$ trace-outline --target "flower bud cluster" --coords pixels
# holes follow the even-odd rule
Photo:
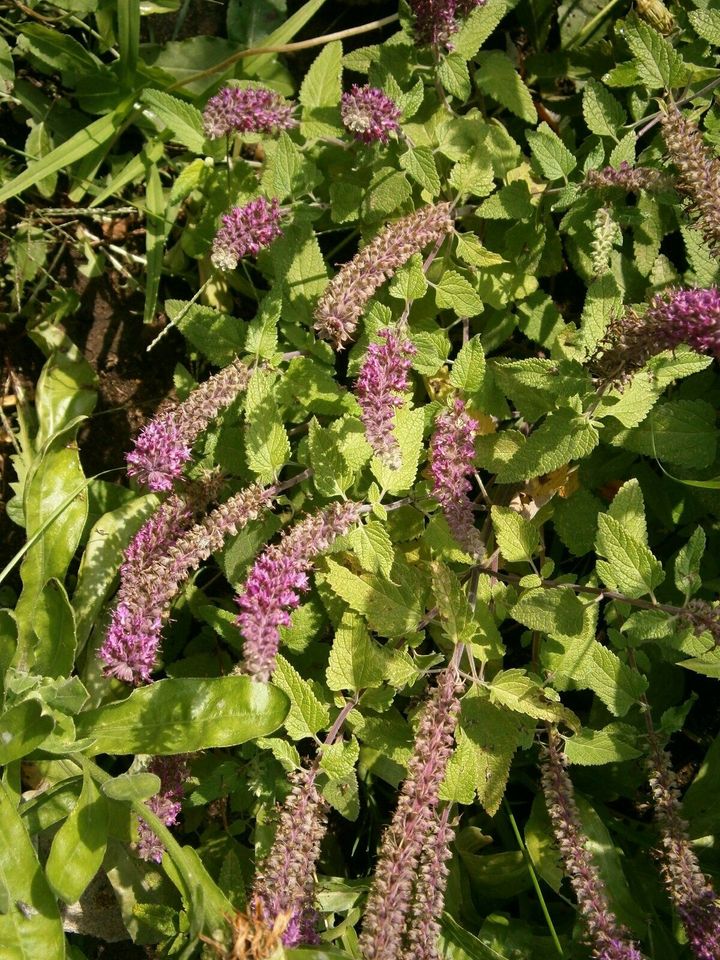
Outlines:
[[[350,262],[346,263],[329,283],[317,304],[314,312],[315,328],[321,338],[329,340],[337,351],[353,339],[358,321],[376,290],[416,253],[454,230],[449,202],[435,205],[423,207],[383,228]]]
[[[340,107],[343,124],[354,136],[356,140],[366,144],[377,142],[387,144],[391,135],[396,136],[400,131],[399,123],[400,111],[396,103],[379,88],[367,85],[361,86],[354,84],[349,92],[343,94]]]
[[[299,606],[300,594],[309,589],[309,573],[316,557],[331,546],[334,540],[348,531],[360,516],[360,505],[353,502],[335,503],[306,517],[283,536],[280,542],[267,548],[256,561],[236,601],[241,610],[236,622],[244,638],[244,671],[262,681],[267,681],[273,672],[280,641],[279,628],[290,624],[289,611]]]
[[[134,444],[133,449],[126,457],[128,475],[137,479],[140,483],[157,492],[171,490],[175,482],[181,475],[185,464],[190,460],[192,444],[213,419],[245,389],[250,379],[251,371],[243,361],[236,360],[194,389],[184,401],[150,421],[141,431]]]
[[[292,115],[294,107],[274,91],[262,87],[248,88],[225,87],[207,101],[203,114],[203,125],[206,136],[213,139],[234,133],[268,133],[290,128],[295,124]]]
[[[443,898],[445,878],[444,865],[447,859],[450,836],[438,818],[439,792],[453,748],[454,734],[460,709],[459,694],[462,688],[456,666],[452,663],[441,674],[421,717],[408,770],[408,775],[402,786],[394,816],[384,835],[367,903],[360,942],[363,960],[395,960],[402,956],[424,958],[426,954],[412,952],[414,939],[425,942],[433,937]],[[425,928],[411,931],[410,924],[426,909],[432,910],[432,916],[427,915]]]
[[[281,810],[273,844],[268,855],[257,871],[252,900],[266,927],[273,927],[280,916],[286,919],[281,941],[285,947],[317,944],[317,913],[315,907],[315,870],[327,824],[327,804],[316,785],[317,767],[300,771],[295,775],[293,787]]]

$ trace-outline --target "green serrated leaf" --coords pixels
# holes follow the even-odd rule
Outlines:
[[[467,317],[475,316],[481,313],[484,308],[483,301],[467,279],[454,270],[446,270],[436,287],[435,292],[436,303],[439,309],[451,309],[460,316]]]
[[[482,91],[527,123],[536,124],[537,114],[530,91],[521,78],[510,58],[501,50],[491,50],[478,56],[479,69],[475,75],[475,82]]]
[[[539,546],[540,538],[538,529],[516,511],[508,507],[493,506],[491,511],[493,526],[497,542],[505,561],[510,562],[531,561]]]
[[[611,589],[616,590],[632,598],[636,598],[649,594],[664,581],[665,576],[662,566],[645,544],[629,535],[622,524],[610,516],[601,514],[598,519],[598,532],[596,542],[596,549],[599,556],[605,558],[597,561],[598,574],[604,583]]]
[[[583,114],[586,123],[591,132],[601,136],[607,136],[617,141],[618,139],[617,132],[626,121],[625,111],[617,99],[598,82],[592,78],[588,80],[583,95]]]
[[[583,417],[575,415],[571,410],[563,409],[547,417],[542,426],[532,433],[526,442],[505,465],[500,468],[496,477],[497,483],[509,483],[532,478],[557,469],[565,464],[589,455],[599,442],[598,430]]]
[[[284,657],[277,655],[276,666],[273,676],[273,683],[286,694],[290,702],[290,708],[284,722],[288,733],[292,739],[298,740],[312,736],[329,724],[329,711],[317,698],[308,682],[304,679],[300,675]]]
[[[561,179],[566,180],[568,175],[574,170],[577,164],[577,160],[547,123],[543,122],[535,131],[529,131],[526,135],[532,152],[544,174],[551,181]]]
[[[687,82],[687,72],[681,56],[671,43],[656,30],[633,14],[625,20],[624,36],[635,58],[635,65],[641,82],[651,90],[660,88],[668,90]]]

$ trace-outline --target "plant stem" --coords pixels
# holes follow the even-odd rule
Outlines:
[[[506,797],[503,803],[518,845],[526,864],[553,942],[559,956],[564,958],[564,953],[557,934],[528,851]]]
[[[317,46],[321,46],[336,40],[340,40],[380,29],[399,20],[399,14],[395,14],[355,27],[311,38],[307,40],[272,46],[249,48],[239,51],[209,68],[192,74],[182,80],[176,82],[166,88],[166,92],[171,92],[186,86],[195,81],[222,72],[244,58],[270,53],[290,53],[311,48]]]

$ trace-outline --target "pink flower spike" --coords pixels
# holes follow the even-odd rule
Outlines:
[[[433,496],[441,506],[451,532],[463,549],[474,555],[480,555],[483,550],[480,534],[474,524],[472,506],[467,496],[472,486],[469,478],[472,474],[475,454],[474,441],[477,435],[478,423],[467,414],[463,400],[456,398],[451,408],[438,415],[430,445],[430,470],[433,480]]]
[[[242,258],[249,254],[255,256],[283,233],[279,225],[280,215],[279,201],[274,198],[269,202],[261,196],[240,207],[235,207],[222,217],[222,225],[215,236],[211,257],[213,265],[220,270],[234,270]]]
[[[356,395],[362,411],[361,415],[368,442],[377,456],[393,469],[400,465],[400,450],[393,430],[396,410],[403,406],[409,383],[408,374],[412,357],[417,351],[409,340],[400,338],[392,329],[386,328],[377,333],[384,343],[370,343],[356,383]]]

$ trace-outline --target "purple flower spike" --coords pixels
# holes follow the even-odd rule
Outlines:
[[[387,327],[377,333],[384,343],[373,343],[369,346],[356,383],[356,392],[361,411],[367,439],[375,454],[393,468],[400,466],[400,451],[393,429],[396,409],[403,406],[405,393],[408,388],[408,371],[411,365],[411,358],[417,351],[409,340],[401,338]]]
[[[444,876],[440,863],[444,866],[449,838],[445,831],[440,834],[437,811],[440,789],[453,748],[454,734],[460,709],[459,694],[462,688],[457,667],[453,663],[441,673],[425,707],[418,727],[407,777],[402,786],[394,816],[384,835],[367,903],[360,943],[363,960],[396,960],[400,957],[424,958],[427,954],[414,952],[415,940],[408,930],[408,918],[425,907],[438,913],[442,908]],[[430,878],[430,890],[426,885],[426,869],[438,871]],[[423,931],[432,939],[434,930],[432,926]],[[407,953],[402,952],[403,946],[410,947]]]
[[[662,749],[653,733],[650,738],[649,781],[654,804],[655,820],[662,836],[662,847],[659,853],[663,881],[687,934],[689,944],[698,960],[716,960],[720,955],[720,900],[701,868],[690,842],[687,823],[683,818],[677,779],[668,752]]]
[[[267,857],[257,870],[252,899],[266,926],[273,928],[278,917],[284,915],[290,917],[282,934],[283,946],[290,947],[318,944],[319,940],[317,932],[318,915],[315,906],[315,869],[320,853],[320,847],[327,828],[327,803],[316,786],[317,768],[301,770],[293,776],[294,785],[280,812],[275,839]]]
[[[133,477],[153,491],[158,492],[171,490],[176,479],[181,475],[184,466],[191,456],[191,451],[176,423],[170,418],[160,418],[149,422],[142,430],[135,442],[134,449],[126,456],[128,476]]]
[[[190,460],[192,444],[209,423],[246,387],[250,377],[250,371],[243,362],[236,360],[193,390],[187,399],[169,411],[155,418],[144,427],[135,442],[133,450],[127,454],[128,474],[153,491],[159,492],[172,489],[174,483],[182,474],[184,465]]]
[[[467,496],[472,487],[469,478],[472,474],[475,453],[474,442],[479,424],[467,414],[463,401],[456,397],[451,409],[445,411],[438,416],[430,445],[430,470],[433,480],[433,495],[441,506],[451,532],[463,549],[474,555],[482,554],[483,546],[479,532],[475,526],[472,506]]]
[[[560,748],[558,734],[550,728],[541,764],[542,787],[556,840],[564,863],[566,872],[577,899],[582,919],[586,927],[592,957],[596,960],[643,960],[642,955],[612,911],[609,902],[606,888],[588,848],[574,793],[574,787],[565,769],[566,759]]]
[[[387,145],[390,135],[397,135],[400,131],[399,123],[400,111],[397,105],[381,89],[367,85],[361,87],[355,83],[348,93],[343,94],[341,104],[341,117],[346,128],[353,133],[355,139],[366,144],[377,142]]]
[[[186,756],[154,757],[148,767],[148,772],[153,773],[161,778],[161,790],[147,802],[147,807],[167,826],[173,826],[177,823],[181,808],[181,801],[184,790],[184,784],[189,772]],[[138,826],[138,839],[135,845],[135,849],[139,857],[144,860],[160,863],[165,849],[163,844],[144,820],[139,817]]]
[[[685,343],[700,352],[706,352],[720,357],[720,290],[713,288],[680,290],[654,296],[644,316],[644,321],[652,335],[663,340],[666,347]]]
[[[292,117],[293,105],[284,100],[279,94],[266,88],[244,88],[228,87],[222,89],[208,101],[203,112],[203,126],[207,137],[213,139],[236,132],[244,133],[248,132],[257,133],[274,132],[292,127],[295,123]]]
[[[302,520],[285,535],[278,544],[269,546],[255,562],[242,591],[236,599],[241,611],[236,622],[245,639],[244,662],[246,672],[262,681],[267,681],[273,672],[280,639],[279,628],[290,624],[290,611],[299,605],[301,594],[309,588],[308,575],[315,557],[330,547],[334,540],[348,531],[360,516],[359,504],[348,502],[334,504]]]
[[[152,672],[156,665],[164,624],[169,616],[171,604],[192,570],[222,547],[227,536],[236,534],[238,530],[260,515],[271,500],[272,492],[255,484],[240,492],[210,512],[203,520],[186,530],[178,528],[176,537],[171,541],[169,523],[165,525],[165,534],[161,537],[153,528],[137,535],[126,554],[118,602],[113,612],[106,636],[97,656],[104,664],[104,673],[129,683],[138,684],[150,682]],[[149,555],[143,551],[151,536],[155,542],[154,551]],[[210,484],[206,492],[205,505],[215,493],[214,485]],[[165,503],[180,499],[174,497]]]
[[[234,270],[242,258],[249,254],[254,256],[283,233],[279,225],[280,217],[279,201],[275,198],[268,202],[264,197],[260,196],[241,207],[234,207],[229,213],[222,215],[222,225],[214,238],[211,259],[216,268],[222,270]]]

